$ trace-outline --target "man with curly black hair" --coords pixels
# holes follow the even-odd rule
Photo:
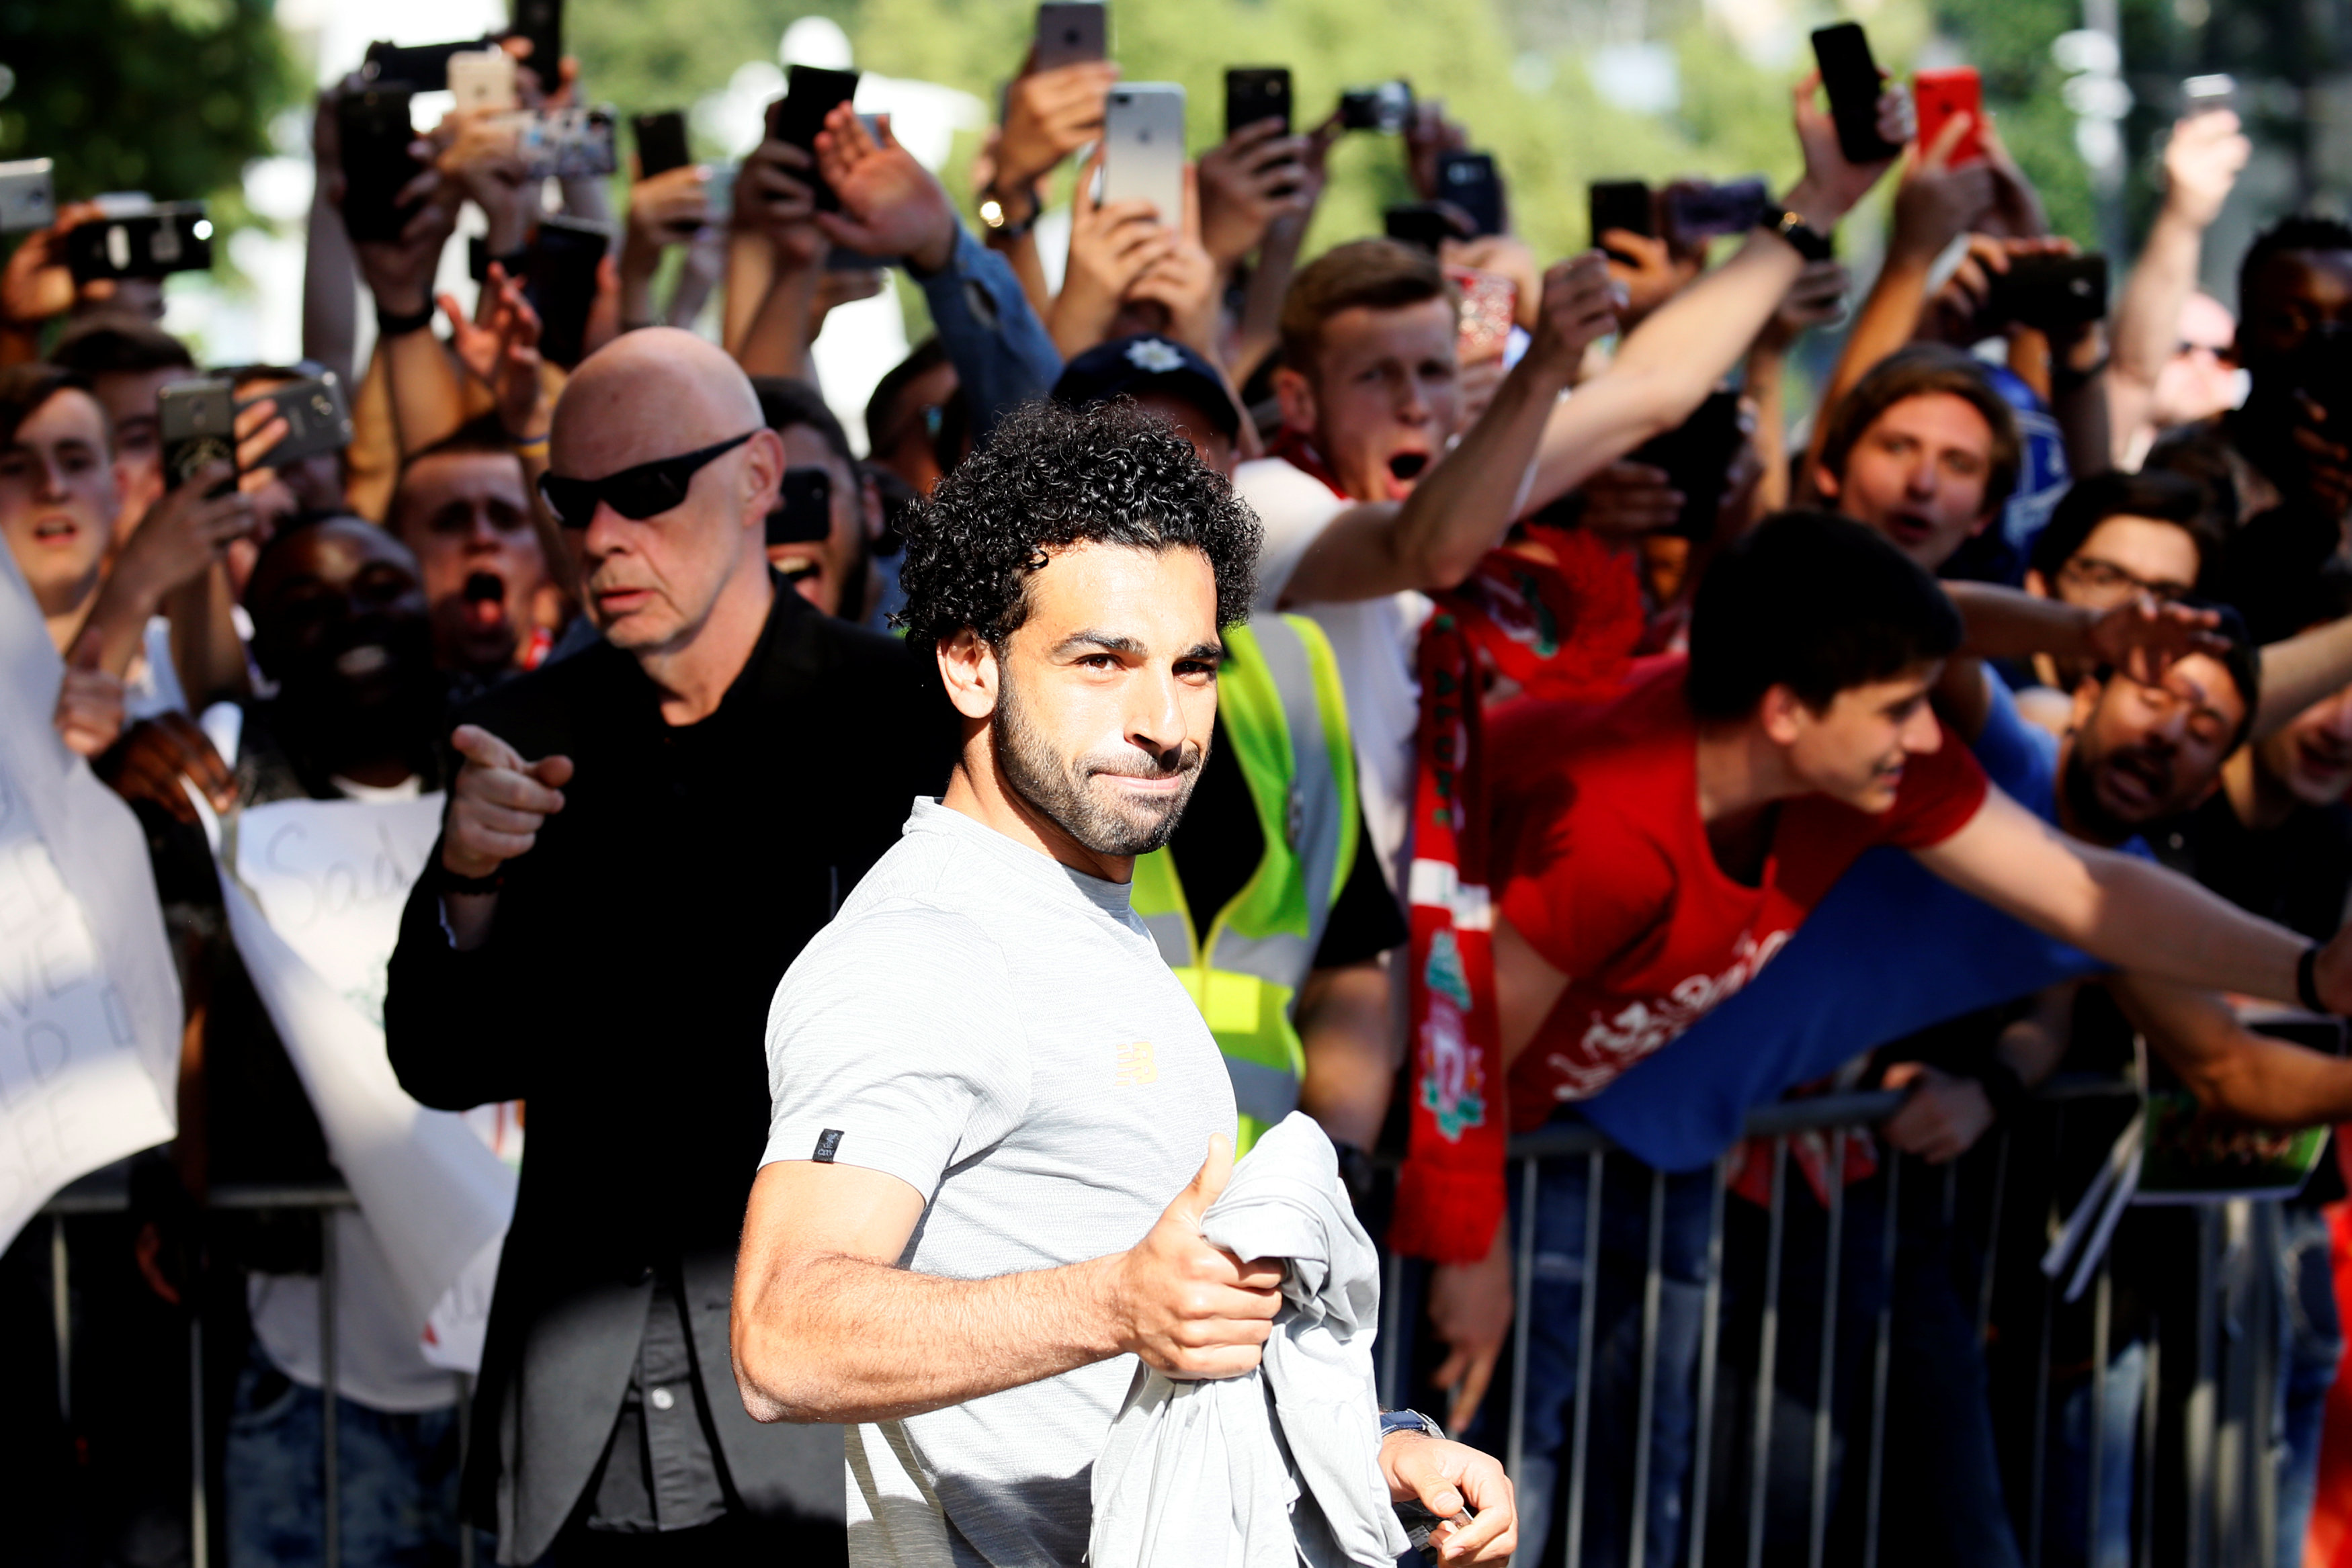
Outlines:
[[[1040,405],[1011,418],[939,487],[911,522],[903,579],[909,642],[931,649],[964,728],[962,750],[943,800],[917,800],[904,834],[783,978],[770,1015],[772,1135],[742,1229],[732,1348],[746,1407],[761,1420],[847,1422],[852,1563],[1078,1564],[1088,1548],[1091,1469],[1141,1360],[1176,1378],[1219,1378],[1255,1368],[1279,1302],[1280,1264],[1240,1260],[1203,1240],[1199,1219],[1230,1173],[1236,1104],[1215,1040],[1129,904],[1133,859],[1167,841],[1213,739],[1223,632],[1246,612],[1259,525],[1182,436],[1129,402],[1075,412]],[[1450,1519],[1469,1502],[1459,1562],[1502,1561],[1516,1541],[1508,1483],[1492,1459],[1417,1433],[1381,1445],[1389,1488]]]

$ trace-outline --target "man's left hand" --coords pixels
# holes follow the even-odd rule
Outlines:
[[[2133,680],[2148,685],[2160,680],[2175,660],[2195,653],[2225,658],[2231,644],[2218,630],[2219,616],[2213,612],[2174,603],[2159,603],[2146,593],[2094,615],[2084,631],[2092,656],[2102,664],[2122,671]]]
[[[1503,1563],[1509,1559],[1517,1544],[1517,1515],[1513,1486],[1498,1460],[1466,1445],[1410,1432],[1393,1432],[1381,1444],[1379,1461],[1394,1501],[1414,1500],[1444,1521],[1433,1530],[1430,1541],[1445,1563]],[[1475,1517],[1467,1524],[1453,1522],[1467,1508]]]

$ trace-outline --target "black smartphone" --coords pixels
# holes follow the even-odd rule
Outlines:
[[[786,141],[814,154],[814,142],[828,114],[839,103],[853,100],[859,78],[859,72],[833,70],[794,64],[789,68],[786,96],[771,103],[768,113],[767,135],[772,139]],[[821,210],[838,211],[838,198],[813,169],[807,177],[814,189],[815,205]]]
[[[231,382],[224,378],[196,378],[165,384],[158,395],[157,415],[163,469],[167,487],[176,488],[208,464],[226,461],[234,468],[236,458],[234,426],[236,410]],[[208,497],[223,496],[235,487],[234,475],[207,492]]]
[[[1351,131],[1372,131],[1386,134],[1402,134],[1410,120],[1413,100],[1410,83],[1401,78],[1366,87],[1343,89],[1338,110],[1342,129]]]
[[[396,200],[399,192],[420,172],[420,166],[408,149],[416,139],[411,121],[412,89],[404,86],[364,87],[340,96],[336,105],[340,153],[345,182],[341,211],[351,239],[361,242],[396,240],[416,209],[399,206]]]
[[[1043,72],[1072,64],[1104,60],[1108,57],[1107,6],[1097,0],[1045,0],[1037,8],[1034,37],[1034,69]]]
[[[1656,467],[1667,473],[1671,486],[1685,497],[1683,510],[1675,521],[1661,533],[1698,542],[1713,537],[1726,480],[1744,438],[1739,421],[1739,400],[1738,392],[1720,389],[1706,398],[1681,426],[1655,437],[1627,456],[1627,461]]]
[[[174,272],[209,269],[212,263],[212,226],[202,204],[163,204],[145,214],[118,218],[100,218],[76,225],[64,237],[68,271],[78,284],[103,279],[157,277]]]
[[[827,538],[831,530],[831,479],[826,471],[816,466],[788,467],[782,476],[779,505],[766,519],[766,543],[771,546],[819,540]]]
[[[645,180],[691,163],[684,111],[672,110],[634,116],[632,123],[638,161],[637,179]]]
[[[1388,238],[1437,255],[1443,241],[1472,237],[1464,231],[1460,216],[1438,203],[1410,203],[1392,204],[1383,210],[1384,233]]]
[[[1594,181],[1588,189],[1591,246],[1602,246],[1601,235],[1609,230],[1620,230],[1645,237],[1655,237],[1656,223],[1652,189],[1642,181]],[[1611,250],[1611,257],[1629,266],[1635,264],[1633,257]]]
[[[1436,167],[1437,198],[1460,209],[1470,220],[1475,235],[1499,235],[1504,232],[1504,189],[1492,155],[1486,152],[1455,151],[1440,153]]]
[[[276,387],[237,405],[241,408],[260,402],[270,402],[289,424],[289,434],[260,460],[260,465],[273,467],[311,456],[342,450],[350,444],[354,430],[340,378],[332,371],[320,367],[315,374]]]
[[[1225,136],[1229,139],[1239,131],[1269,119],[1279,120],[1284,136],[1292,131],[1292,82],[1288,68],[1231,68],[1225,71]]]
[[[507,37],[527,40],[531,47],[518,63],[532,68],[543,91],[551,93],[558,89],[562,45],[562,0],[511,0]]]
[[[493,46],[494,40],[486,37],[472,39],[415,46],[400,46],[379,40],[367,46],[361,75],[367,84],[398,85],[413,91],[441,91],[448,89],[448,61],[451,56],[462,52],[476,52]]]
[[[1744,233],[1763,221],[1769,206],[1769,186],[1762,175],[1727,183],[1682,183],[1668,186],[1664,194],[1667,229],[1675,238],[1686,240]]]
[[[1847,21],[1815,30],[1810,36],[1844,158],[1856,165],[1879,162],[1899,154],[1901,145],[1885,141],[1877,131],[1877,104],[1885,88],[1862,25]]]
[[[526,293],[541,320],[541,351],[548,360],[568,370],[583,357],[586,321],[596,297],[598,267],[609,248],[612,235],[604,225],[551,215],[541,220],[526,268]]]
[[[2108,299],[2108,267],[2105,255],[2092,253],[2079,256],[2032,255],[2011,257],[2009,271],[1992,276],[1986,311],[1990,317],[2044,330],[2076,328],[2105,319]]]

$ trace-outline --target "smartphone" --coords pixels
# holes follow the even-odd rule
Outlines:
[[[2237,88],[2233,76],[2216,72],[2186,78],[2181,85],[2185,114],[2190,115],[2235,107]]]
[[[632,122],[638,163],[636,178],[642,181],[691,163],[685,112],[674,110],[634,116]]]
[[[1667,231],[1680,240],[1695,240],[1724,235],[1742,234],[1762,222],[1770,207],[1769,183],[1763,176],[1719,184],[1699,182],[1678,183],[1664,189],[1664,197]]]
[[[1939,69],[1922,69],[1914,74],[1913,93],[1916,117],[1916,143],[1923,152],[1936,144],[1948,120],[1964,112],[1971,120],[1954,146],[1947,166],[1956,168],[1984,160],[1982,138],[1984,117],[1979,72],[1971,66]]]
[[[157,414],[163,468],[167,486],[176,488],[206,465],[223,460],[235,466],[236,454],[233,426],[236,410],[231,382],[223,378],[197,378],[168,383],[159,392]],[[236,486],[233,476],[206,493],[209,497],[226,494]]]
[[[1436,203],[1393,204],[1382,212],[1386,237],[1437,255],[1443,242],[1471,237],[1464,229],[1461,214]]]
[[[1499,357],[1504,352],[1516,320],[1517,285],[1507,275],[1458,266],[1446,266],[1444,273],[1455,285],[1461,298],[1457,347],[1460,362],[1470,365]]]
[[[475,51],[464,51],[450,56],[446,67],[448,88],[459,110],[503,112],[517,108],[517,68],[514,59],[501,48],[494,47]]]
[[[1185,90],[1175,83],[1120,83],[1108,95],[1103,139],[1106,148],[1102,203],[1138,199],[1152,204],[1162,224],[1174,227],[1182,224],[1185,153]]]
[[[145,214],[120,218],[101,218],[77,225],[65,235],[67,263],[77,284],[103,279],[161,277],[173,272],[206,270],[212,266],[212,226],[202,204],[160,204]]]
[[[340,95],[336,107],[341,160],[346,183],[341,209],[349,237],[357,242],[396,240],[417,209],[396,205],[397,193],[420,172],[420,166],[408,151],[415,137],[411,121],[412,89],[405,85],[365,87]]]
[[[1034,37],[1034,70],[1043,72],[1072,64],[1105,60],[1108,57],[1107,6],[1094,0],[1045,0],[1037,8]]]
[[[1486,152],[1455,151],[1440,153],[1436,167],[1437,198],[1460,209],[1471,221],[1475,235],[1500,235],[1504,230],[1504,189],[1492,155]]]
[[[56,213],[51,159],[42,158],[0,162],[0,232],[18,232],[47,227],[55,222]]]
[[[1685,497],[1683,511],[1662,534],[1699,542],[1713,536],[1727,476],[1745,436],[1740,425],[1738,394],[1727,389],[1710,393],[1680,427],[1659,435],[1628,455],[1627,460],[1665,471],[1672,486]]]
[[[1244,128],[1272,119],[1281,121],[1281,134],[1287,136],[1293,128],[1291,73],[1287,68],[1232,68],[1225,71],[1225,136],[1229,139]]]
[[[2093,253],[2074,256],[2041,255],[2012,256],[2007,273],[1993,275],[1986,310],[1991,317],[2045,330],[2077,327],[2105,319],[2108,301],[2108,268],[2105,256]]]
[[[415,46],[398,46],[384,40],[368,45],[361,74],[366,83],[402,86],[413,91],[437,91],[449,89],[448,61],[456,54],[482,51],[494,45],[494,40],[487,37],[466,40]]]
[[[509,37],[526,40],[531,45],[520,63],[531,67],[543,91],[553,92],[559,85],[559,68],[562,52],[562,0],[510,0]]]
[[[583,357],[586,320],[596,296],[598,267],[611,245],[611,233],[604,225],[558,216],[543,217],[531,246],[524,288],[541,321],[541,350],[547,359],[568,370]]]
[[[241,409],[259,402],[271,402],[289,424],[289,434],[260,460],[259,465],[274,467],[311,456],[339,451],[349,445],[354,430],[341,380],[333,371],[320,368],[312,375],[277,387],[236,405]]]
[[[770,546],[820,540],[829,537],[832,522],[830,476],[824,469],[812,466],[788,467],[782,476],[779,505],[766,518],[766,543]]]
[[[1400,78],[1366,87],[1343,89],[1338,113],[1342,129],[1351,131],[1371,131],[1385,134],[1402,134],[1410,120],[1413,100],[1409,81]]]
[[[1606,181],[1592,183],[1589,188],[1591,245],[1602,247],[1602,235],[1613,229],[1646,237],[1655,237],[1656,226],[1655,208],[1651,188],[1642,181]],[[1628,266],[1634,265],[1634,258],[1616,251],[1608,251],[1612,258]]]
[[[617,167],[614,112],[608,107],[545,109],[507,116],[515,132],[515,152],[530,179],[569,179],[614,174]]]
[[[1885,89],[1864,29],[1859,23],[1844,22],[1812,31],[1811,42],[1843,152],[1848,162],[1859,165],[1882,162],[1899,154],[1900,145],[1885,141],[1876,129],[1877,101]]]
[[[860,74],[855,71],[838,71],[794,64],[789,68],[786,96],[771,103],[768,113],[767,135],[814,153],[814,140],[835,105],[854,99]],[[828,185],[812,170],[808,175],[817,209],[838,211],[838,199]]]

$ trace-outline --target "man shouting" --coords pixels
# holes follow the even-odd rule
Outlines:
[[[1213,1037],[1129,904],[1133,860],[1168,841],[1213,735],[1222,631],[1246,612],[1260,528],[1183,437],[1130,404],[1076,413],[1038,406],[1012,418],[938,490],[911,528],[904,575],[910,644],[933,653],[962,724],[963,746],[943,800],[917,800],[904,835],[785,977],[770,1014],[772,1131],[743,1229],[732,1342],[746,1406],[762,1420],[849,1422],[850,1553],[855,1563],[1077,1567],[1089,1540],[1091,1467],[1140,1358],[1178,1378],[1233,1376],[1255,1367],[1279,1303],[1280,1264],[1240,1260],[1204,1241],[1198,1220],[1230,1171],[1235,1103]],[[1502,1562],[1516,1542],[1508,1483],[1494,1460],[1414,1430],[1389,1435],[1381,1459],[1393,1496],[1475,1520],[1437,1538],[1459,1562]]]

